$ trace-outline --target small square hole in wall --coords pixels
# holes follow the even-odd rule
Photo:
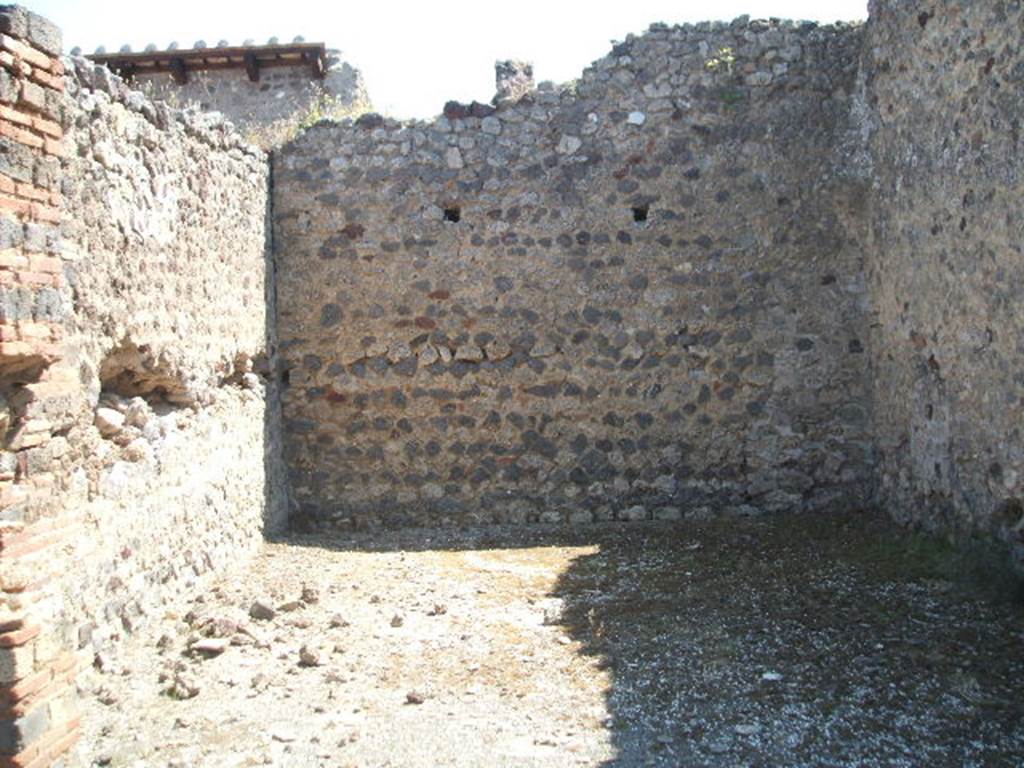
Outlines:
[[[447,222],[458,223],[461,218],[461,209],[457,206],[453,206],[444,208],[444,220]]]
[[[648,220],[649,209],[649,205],[641,205],[632,207],[633,220],[636,222],[644,222]]]

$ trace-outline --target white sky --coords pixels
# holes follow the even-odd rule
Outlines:
[[[578,77],[583,68],[610,51],[610,42],[644,30],[653,22],[677,23],[707,19],[728,19],[746,13],[755,18],[775,17],[824,21],[864,19],[867,0],[718,0],[712,4],[677,0],[501,0],[445,0],[429,2],[309,2],[305,0],[230,2],[207,0],[19,0],[63,27],[65,50],[80,45],[86,54],[103,44],[111,53],[127,43],[138,51],[151,42],[164,49],[172,40],[184,48],[201,39],[211,46],[224,39],[236,45],[248,37],[263,43],[272,35],[287,43],[297,35],[341,49],[344,58],[362,70],[375,108],[395,117],[428,117],[438,114],[446,100],[489,102],[494,92],[493,60],[513,57],[533,61],[536,80],[561,82]]]

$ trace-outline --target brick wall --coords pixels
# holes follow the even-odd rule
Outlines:
[[[55,294],[63,285],[62,266],[56,249],[60,216],[60,159],[63,149],[60,119],[63,85],[63,66],[59,58],[59,32],[35,15],[13,9],[4,13],[4,30],[0,39],[0,215],[0,289],[3,299],[0,309],[0,358],[6,367],[53,361],[58,355],[60,313]]]
[[[0,766],[47,766],[74,743],[78,729],[74,683],[77,664],[63,612],[62,599],[53,578],[69,546],[70,521],[51,501],[55,479],[49,471],[55,424],[40,413],[40,402],[57,399],[75,385],[74,379],[51,368],[61,358],[61,342],[67,306],[64,270],[60,250],[62,126],[64,83],[60,31],[44,19],[19,7],[0,6],[0,399],[0,421],[6,435],[0,457]]]

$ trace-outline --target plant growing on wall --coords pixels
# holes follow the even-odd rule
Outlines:
[[[718,49],[715,55],[705,60],[705,68],[709,71],[723,76],[724,83],[714,91],[727,109],[733,109],[745,101],[746,93],[735,85],[734,66],[736,59],[735,53],[731,47],[725,46]]]
[[[714,56],[708,59],[705,63],[705,67],[713,72],[722,71],[731,74],[733,70],[733,65],[736,60],[732,47],[721,47]]]
[[[315,92],[307,106],[288,117],[265,126],[255,127],[246,133],[245,137],[248,141],[266,149],[279,146],[295,138],[310,127],[324,120],[339,120],[347,118],[354,118],[372,110],[370,102],[363,100],[347,105],[342,97],[329,93],[320,86],[316,86]]]

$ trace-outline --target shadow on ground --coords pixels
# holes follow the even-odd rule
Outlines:
[[[464,551],[588,546],[598,551],[574,558],[549,595],[561,601],[560,621],[567,635],[611,677],[606,722],[616,755],[606,766],[961,765],[1019,765],[1024,751],[1024,707],[1018,684],[1024,677],[1024,609],[1019,582],[975,553],[967,554],[931,537],[911,534],[876,515],[848,514],[675,524],[611,525],[557,529],[547,527],[491,528],[459,532],[401,531],[315,542],[340,551]]]
[[[1024,707],[1019,686],[1024,676],[1024,620],[1018,582],[935,539],[907,533],[876,517],[799,517],[653,529],[624,527],[601,537],[599,553],[577,558],[560,578],[556,593],[564,602],[563,620],[571,636],[610,670],[613,683],[607,698],[616,757],[604,765],[767,766],[1020,765],[1024,755]]]
[[[1024,610],[1008,582],[976,568],[985,558],[963,557],[937,540],[914,536],[871,515],[828,515],[677,523],[602,524],[563,529],[548,526],[290,535],[269,543],[247,569],[186,597],[125,648],[123,656],[82,677],[89,696],[81,751],[85,765],[244,768],[267,765],[308,768],[439,766],[541,768],[597,766],[1018,766],[1024,750]]]

